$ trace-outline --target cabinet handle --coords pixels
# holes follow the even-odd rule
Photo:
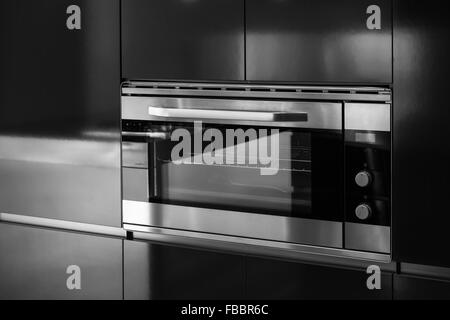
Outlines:
[[[139,138],[143,138],[159,140],[165,140],[170,139],[170,133],[164,132],[133,132],[126,131],[122,132],[122,137],[134,138],[132,137]]]
[[[269,122],[308,122],[308,114],[299,112],[294,113],[278,112],[265,112],[243,111],[212,110],[210,109],[185,109],[173,108],[155,107],[151,106],[148,110],[150,116],[166,118],[183,119],[191,119],[193,120],[198,119],[219,120],[242,121]]]

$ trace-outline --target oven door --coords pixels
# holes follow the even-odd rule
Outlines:
[[[136,225],[290,243],[342,248],[344,212],[343,207],[343,172],[344,164],[343,153],[342,104],[275,100],[271,101],[143,97],[125,97],[122,102],[123,134],[123,214],[124,224]]]

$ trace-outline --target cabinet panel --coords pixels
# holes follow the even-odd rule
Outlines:
[[[1,77],[0,98],[0,211],[13,214],[26,215],[117,227],[121,226],[120,149],[120,0],[3,0],[0,9],[2,53],[0,63]],[[68,29],[66,22],[73,22],[77,13],[80,19],[80,29]]]
[[[242,257],[229,255],[174,247],[157,245],[143,242],[131,241],[125,241],[124,250],[124,296],[126,300],[169,299],[242,299],[244,292],[244,262]]]
[[[394,275],[394,300],[450,300],[450,281],[441,281],[425,278],[416,277],[401,275]]]
[[[0,224],[0,299],[17,299],[21,300],[36,299],[122,299],[122,240],[60,231],[7,224]]]
[[[417,264],[450,267],[450,255],[448,255],[450,239],[448,228],[450,217],[447,210],[448,184],[450,177],[450,150],[446,145],[446,138],[450,136],[450,109],[448,105],[448,72],[450,65],[448,57],[450,53],[450,23],[447,12],[442,9],[441,2],[433,0],[425,6],[405,0],[399,0],[395,2],[394,49],[395,60],[394,69],[394,105],[393,188],[393,240],[394,258],[399,261]]]
[[[122,2],[122,27],[123,77],[129,79],[163,79],[196,80],[244,80],[244,0],[199,0],[195,1],[173,0],[127,0]]]
[[[392,299],[392,273],[381,273],[381,290],[369,290],[367,287],[367,280],[369,276],[364,270],[331,268],[331,267],[308,265],[296,263],[261,259],[248,259],[247,264],[247,285],[248,299],[274,299],[303,300],[318,299],[322,300],[335,299],[339,300],[348,299],[361,299],[388,300]]]
[[[246,0],[247,51],[247,80],[319,83],[327,82],[340,83],[392,83],[392,37],[391,0],[344,0],[340,1],[326,0],[309,1],[303,0]],[[380,29],[368,29],[368,21],[375,23],[369,25]],[[379,21],[370,19],[374,13]]]

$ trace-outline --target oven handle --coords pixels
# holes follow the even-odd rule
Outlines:
[[[170,139],[170,133],[164,132],[135,132],[123,131],[122,134],[123,137],[134,138],[144,138],[158,140],[165,140]]]
[[[165,118],[182,119],[226,120],[241,121],[277,122],[308,122],[308,114],[303,112],[287,113],[289,112],[271,112],[237,111],[203,109],[187,109],[173,108],[155,107],[151,106],[148,110],[150,116]]]

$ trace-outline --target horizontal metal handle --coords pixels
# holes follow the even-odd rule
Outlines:
[[[0,213],[0,222],[18,224],[26,226],[31,226],[49,228],[53,229],[71,231],[75,231],[100,235],[104,235],[125,238],[126,236],[126,231],[121,228],[88,224],[83,223],[66,221],[44,218],[12,214],[4,213]]]
[[[151,116],[166,118],[190,119],[221,120],[244,121],[271,122],[308,122],[308,114],[299,112],[298,113],[270,112],[240,111],[217,110],[205,109],[185,109],[173,108],[153,107],[149,107],[148,111]]]
[[[122,132],[122,134],[123,137],[134,137],[141,138],[154,139],[165,140],[170,139],[170,133],[164,132],[131,132],[126,131]]]

